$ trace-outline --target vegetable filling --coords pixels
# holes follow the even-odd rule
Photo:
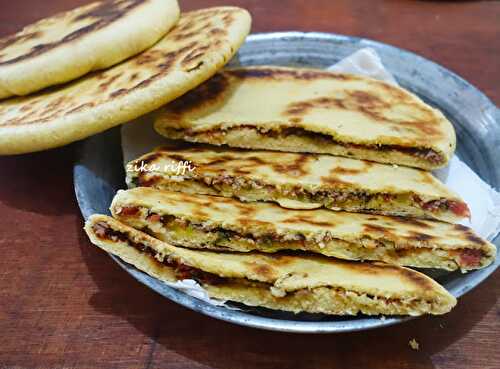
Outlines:
[[[364,236],[355,243],[337,238],[328,233],[309,236],[299,233],[289,233],[284,234],[270,233],[259,234],[243,233],[221,227],[206,224],[193,222],[170,215],[162,215],[137,207],[122,207],[118,212],[118,216],[143,218],[146,223],[159,223],[169,233],[175,234],[179,239],[195,240],[200,244],[223,249],[238,247],[234,242],[237,241],[244,248],[238,251],[246,251],[260,249],[270,252],[286,249],[290,249],[321,252],[332,241],[348,249],[357,248],[363,251],[369,261],[369,253],[375,253],[377,249],[386,250],[386,256],[393,254],[395,259],[406,256],[405,253],[416,254],[422,251],[429,251],[432,247],[397,247],[392,240],[376,239]],[[487,256],[482,249],[453,249],[449,250],[434,248],[434,252],[439,252],[446,255],[445,260],[456,263],[460,268],[467,269],[480,267]],[[193,233],[198,233],[205,236],[201,243],[198,237],[193,237]],[[146,226],[144,231],[154,236],[155,232]],[[168,241],[176,243],[175,239]],[[180,244],[186,242],[177,240]]]

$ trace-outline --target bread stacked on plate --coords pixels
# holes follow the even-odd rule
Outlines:
[[[97,2],[42,20],[25,28],[16,34],[0,39],[0,100],[0,141],[0,155],[17,154],[43,150],[67,144],[123,123],[156,109],[181,95],[209,78],[233,56],[249,32],[251,20],[247,10],[235,7],[218,7],[198,10],[180,14],[177,0],[112,0]]]
[[[195,279],[211,297],[279,310],[331,314],[400,314],[404,315],[441,314],[449,311],[456,303],[455,298],[431,278],[413,268],[469,271],[490,265],[496,255],[495,247],[458,222],[470,216],[467,204],[427,171],[447,164],[455,149],[455,131],[444,115],[404,89],[364,77],[307,69],[262,66],[224,70],[155,113],[155,130],[173,141],[127,164],[127,190],[118,191],[110,207],[112,217],[95,215],[87,222],[86,229],[94,243],[151,275],[166,281]]]
[[[250,29],[251,17],[243,8],[219,7],[180,13],[176,0],[113,0],[93,3],[38,22],[0,41],[0,154],[17,154],[47,149],[82,139],[155,110],[155,128],[160,135],[179,142],[144,155],[128,165],[127,178],[128,190],[118,192],[111,205],[112,217],[94,214],[84,226],[93,243],[163,281],[196,280],[210,297],[285,311],[333,314],[442,314],[452,309],[456,299],[430,277],[408,267],[470,271],[492,263],[496,248],[457,222],[470,216],[467,204],[426,171],[446,165],[455,150],[455,132],[446,117],[406,90],[373,79],[317,70],[266,66],[221,70],[242,44]]]

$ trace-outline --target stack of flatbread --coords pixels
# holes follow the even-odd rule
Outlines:
[[[95,3],[42,20],[0,41],[0,154],[26,153],[67,144],[154,111],[156,132],[177,142],[154,150],[127,164],[127,190],[118,191],[110,207],[112,216],[92,215],[84,227],[90,239],[96,245],[162,281],[195,280],[213,298],[284,311],[346,315],[365,314],[421,315],[447,313],[457,300],[432,279],[411,267],[468,271],[488,266],[497,254],[494,246],[457,222],[470,216],[468,206],[427,171],[446,165],[455,150],[455,131],[444,115],[404,89],[368,78],[316,70],[265,66],[221,70],[243,42],[250,29],[250,16],[244,9],[233,7],[208,8],[180,14],[176,0],[115,0]]]
[[[495,247],[458,222],[471,216],[467,204],[427,171],[447,165],[455,149],[455,131],[443,114],[404,89],[364,77],[305,69],[262,66],[221,70],[208,81],[155,112],[155,129],[160,135],[179,141],[156,149],[126,164],[128,190],[117,192],[110,208],[113,217],[95,216],[87,224],[87,231],[98,245],[164,281],[188,278],[197,280],[212,297],[280,310],[332,314],[440,314],[449,311],[456,303],[455,298],[436,282],[414,268],[471,271],[491,264],[496,254]]]
[[[471,271],[489,265],[495,259],[496,247],[458,222],[471,216],[467,204],[427,171],[446,165],[455,150],[455,131],[443,114],[404,89],[364,77],[305,69],[262,66],[221,70],[208,81],[155,112],[155,129],[161,135],[178,141],[156,149],[126,164],[128,190],[117,192],[110,208],[112,217],[97,215],[88,220],[86,229],[94,243],[165,282],[188,278],[197,280],[211,297],[286,311],[332,314],[441,314],[449,311],[457,301],[442,286],[421,272],[409,268]]]
[[[181,14],[176,0],[113,0],[93,3],[40,21],[11,36],[0,39],[0,100],[0,136],[0,154],[19,154],[47,149],[70,143],[131,120],[160,107],[183,94],[210,77],[232,57],[244,40],[250,29],[250,16],[246,10],[234,7],[218,7],[198,10]]]

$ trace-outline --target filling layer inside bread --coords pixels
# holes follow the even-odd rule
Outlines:
[[[428,300],[420,298],[394,298],[368,294],[331,286],[317,287],[310,289],[301,289],[293,291],[285,291],[271,284],[242,278],[225,278],[187,265],[159,254],[155,249],[143,243],[132,241],[128,234],[112,229],[106,222],[96,222],[92,227],[94,233],[99,239],[122,243],[137,250],[151,261],[175,270],[175,275],[178,280],[193,279],[209,290],[209,294],[213,297],[227,299],[253,306],[259,306],[295,312],[304,312],[349,315],[354,315],[360,312],[367,314],[402,314],[419,315],[425,313],[431,313],[438,314],[446,312],[451,308],[439,300]]]
[[[285,139],[292,136],[308,139],[320,143],[329,144],[333,144],[344,147],[348,149],[366,149],[379,151],[391,151],[410,156],[421,161],[426,162],[436,167],[442,166],[446,163],[446,159],[442,154],[431,148],[419,147],[408,147],[400,145],[384,144],[358,144],[345,142],[334,139],[333,136],[321,133],[306,130],[300,127],[276,128],[270,129],[262,127],[257,127],[249,125],[240,125],[235,127],[218,128],[201,132],[190,130],[177,130],[170,128],[166,131],[181,133],[188,137],[202,136],[209,137],[213,140],[219,138],[223,140],[224,135],[231,131],[245,129],[250,129],[265,137]]]
[[[193,279],[201,283],[216,284],[222,283],[224,279],[214,274],[203,271],[175,261],[176,260],[161,257],[157,251],[143,243],[133,242],[128,235],[122,232],[112,229],[106,222],[98,222],[93,225],[93,230],[96,236],[102,239],[110,240],[115,242],[119,241],[127,243],[128,246],[132,247],[138,251],[147,254],[155,259],[156,262],[159,262],[166,266],[174,268],[175,272],[176,278],[180,280],[187,279]]]
[[[468,207],[464,202],[443,198],[424,200],[418,195],[410,193],[371,193],[360,190],[351,190],[344,188],[311,190],[300,186],[282,186],[278,189],[276,185],[264,183],[258,180],[243,176],[237,177],[225,174],[217,177],[184,177],[182,182],[169,180],[165,175],[158,176],[145,172],[133,172],[132,186],[153,187],[161,189],[168,189],[181,190],[189,185],[184,182],[196,182],[197,188],[207,187],[208,193],[221,193],[254,200],[278,201],[283,200],[292,200],[307,204],[316,203],[324,207],[332,209],[342,209],[350,211],[377,212],[383,211],[387,214],[402,215],[408,215],[425,218],[440,217],[450,212],[456,217],[465,218],[471,216]]]
[[[372,145],[348,143],[336,140],[332,136],[316,132],[309,131],[302,128],[292,127],[294,128],[287,128],[280,130],[274,130],[264,131],[260,130],[261,134],[271,135],[271,137],[281,137],[285,138],[292,135],[302,137],[306,137],[315,140],[322,140],[334,143],[349,148],[362,148],[380,151],[397,151],[423,160],[436,165],[440,165],[444,163],[445,159],[441,154],[430,148],[421,148],[407,147],[399,145],[387,145],[389,144]]]
[[[408,243],[398,244],[391,240],[382,238],[376,239],[364,235],[355,241],[348,241],[334,237],[328,232],[320,234],[307,234],[296,232],[289,232],[282,234],[266,231],[252,232],[248,231],[244,232],[233,229],[228,229],[208,222],[187,220],[171,215],[154,213],[143,207],[134,206],[117,208],[115,216],[123,222],[170,243],[191,248],[204,248],[218,250],[227,250],[245,252],[256,250],[266,252],[276,252],[282,250],[296,250],[309,251],[349,260],[377,260],[409,266],[428,268],[438,268],[450,270],[468,270],[480,268],[488,263],[488,259],[483,250],[479,249],[445,249],[431,245],[412,247]]]

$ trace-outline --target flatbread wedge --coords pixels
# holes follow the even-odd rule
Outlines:
[[[426,104],[415,95],[403,89],[384,82],[365,77],[317,70],[264,66],[229,69],[220,72],[201,86],[161,109],[156,115],[155,128],[161,135],[174,139],[244,148],[297,152],[322,153],[428,169],[445,166],[455,150],[456,140],[454,128],[442,113]]]
[[[222,150],[212,145],[184,148],[162,148],[142,156],[127,165],[127,183],[129,187],[144,186],[176,191],[238,198],[243,201],[273,201],[286,208],[301,209],[312,209],[325,207],[330,209],[441,220],[449,222],[457,222],[470,216],[468,205],[427,171],[402,166],[394,167],[390,165],[334,156],[264,151]]]
[[[183,13],[175,27],[155,45],[142,53],[108,69],[89,74],[73,82],[55,87],[30,96],[10,99],[0,101],[0,154],[11,154],[31,152],[59,146],[84,138],[135,118],[156,109],[183,94],[207,79],[228,62],[244,40],[250,29],[251,18],[246,10],[235,7],[217,7]]]
[[[256,251],[273,253],[282,250],[301,250],[349,260],[373,260],[406,266],[452,270],[460,269],[464,271],[481,268],[488,265],[494,260],[496,253],[495,246],[479,237],[470,229],[464,226],[434,221],[366,214],[330,211],[322,209],[312,210],[288,210],[271,203],[262,202],[246,203],[230,198],[158,190],[147,187],[140,187],[132,189],[119,191],[113,199],[110,209],[113,217],[135,228],[140,229],[166,242],[184,247],[243,252]]]
[[[160,241],[106,216],[94,215],[86,222],[85,229],[92,243],[156,278],[170,282],[185,279],[196,279],[212,298],[234,301],[248,305],[287,311],[345,315],[354,315],[361,313],[372,315],[383,314],[414,315],[447,313],[456,303],[456,299],[437,283],[421,273],[405,268],[379,263],[365,263],[341,261],[336,259],[309,255],[270,255],[254,253],[219,253],[179,248]]]
[[[150,47],[168,32],[178,20],[180,11],[176,0],[112,0],[95,2],[39,21],[26,27],[17,33],[0,39],[0,99],[16,95],[26,95],[56,84],[67,82],[84,75],[91,71],[109,67]]]

